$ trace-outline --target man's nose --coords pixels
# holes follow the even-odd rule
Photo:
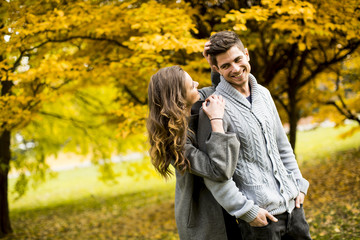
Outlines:
[[[240,71],[240,66],[238,64],[234,63],[232,64],[233,68],[233,71],[237,72]]]
[[[194,80],[194,84],[196,88],[198,87],[199,83],[195,81]]]

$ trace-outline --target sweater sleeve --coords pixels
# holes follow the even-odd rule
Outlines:
[[[204,178],[204,182],[206,186],[212,194],[216,200],[229,214],[248,222],[253,221],[256,217],[260,206],[255,205],[253,201],[247,199],[239,190],[235,183],[232,179],[225,181],[220,182],[216,182],[212,180]],[[212,146],[208,144],[208,143],[212,136],[211,129],[211,125],[209,120],[206,116],[204,112],[201,110],[199,115],[198,134],[199,149],[206,152],[210,152],[216,147],[217,151],[221,150],[223,151],[226,146],[220,145]],[[240,146],[239,144],[236,154],[236,163],[238,159],[238,153]],[[226,132],[226,122],[224,116],[224,127]],[[225,168],[221,170],[226,172]],[[232,151],[232,150],[228,148],[228,151]]]
[[[259,210],[259,206],[255,205],[253,201],[246,198],[239,190],[232,179],[222,182],[216,182],[209,179],[203,179],[206,186],[210,191],[218,203],[231,215],[241,219],[247,222],[253,221],[257,216]]]
[[[212,132],[209,139],[205,143],[209,151],[206,153],[200,150],[193,145],[190,138],[188,138],[185,147],[186,158],[190,161],[190,172],[195,175],[211,179],[215,181],[224,181],[230,179],[234,173],[239,152],[239,146],[240,144],[234,132],[226,134],[217,132]]]
[[[280,157],[285,167],[288,171],[293,172],[298,184],[300,191],[306,195],[309,187],[309,182],[304,178],[303,178],[294,154],[293,150],[287,137],[279,116],[279,115],[274,102],[269,91],[268,93],[268,97],[271,104],[276,126],[276,139]]]

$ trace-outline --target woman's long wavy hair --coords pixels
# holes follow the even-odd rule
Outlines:
[[[187,105],[186,101],[185,72],[180,66],[173,66],[160,69],[156,74],[151,77],[148,89],[149,115],[147,121],[147,127],[150,145],[150,155],[152,163],[156,169],[164,178],[168,178],[173,174],[170,168],[171,162],[182,174],[191,166],[184,153],[184,146],[186,141],[187,131],[187,126],[186,109]]]

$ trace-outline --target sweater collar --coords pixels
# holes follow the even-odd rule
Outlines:
[[[236,101],[250,109],[251,109],[252,105],[245,97],[225,80],[223,76],[220,76],[220,82],[217,87],[216,90],[221,93],[221,94],[226,95],[231,99],[235,100]],[[251,74],[249,74],[249,82],[251,91],[251,95],[252,103],[255,103],[258,97],[259,91],[257,81],[255,77]]]

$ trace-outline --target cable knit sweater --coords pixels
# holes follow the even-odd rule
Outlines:
[[[276,108],[269,91],[265,88],[258,84],[254,76],[250,74],[249,81],[251,88],[252,104],[222,77],[220,82],[214,94],[222,95],[226,101],[226,108],[224,118],[224,129],[228,132],[235,132],[240,142],[240,149],[238,161],[233,179],[225,181],[220,184],[208,179],[203,179],[206,185],[220,205],[231,214],[248,222],[255,220],[260,206],[274,215],[292,211],[295,206],[295,199],[300,191],[306,194],[309,186],[308,181],[302,177],[292,149],[283,128]],[[200,150],[207,152],[205,143],[211,132],[210,122],[202,111],[199,118],[198,139]]]

